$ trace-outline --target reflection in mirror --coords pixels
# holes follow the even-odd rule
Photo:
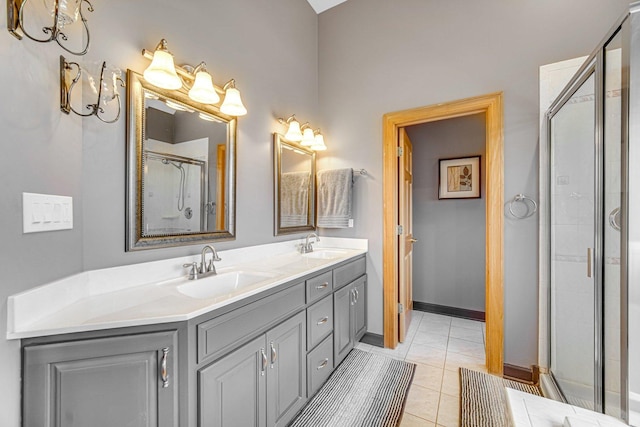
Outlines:
[[[188,98],[185,90],[171,91],[160,89],[147,83],[142,76],[128,70],[128,163],[127,250],[132,250],[173,246],[234,237],[235,142],[236,120],[219,112],[217,107],[197,103]]]
[[[315,230],[315,152],[312,151],[293,142],[288,141],[282,136],[275,132],[274,137],[274,186],[275,226],[274,231],[275,235]]]

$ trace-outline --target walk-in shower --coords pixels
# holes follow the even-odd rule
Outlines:
[[[640,427],[640,1],[631,5],[629,13],[623,17],[565,88],[547,112],[548,188],[541,190],[547,192],[549,241],[549,371],[560,394],[569,403],[609,414]]]

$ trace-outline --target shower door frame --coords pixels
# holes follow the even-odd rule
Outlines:
[[[593,308],[594,320],[594,381],[593,386],[594,392],[593,401],[595,410],[599,412],[603,411],[604,364],[603,359],[604,350],[602,333],[603,329],[603,277],[602,273],[603,267],[602,257],[603,253],[602,220],[603,216],[602,211],[598,208],[603,202],[602,194],[603,184],[603,115],[602,88],[604,80],[602,76],[603,66],[603,56],[599,54],[594,57],[590,57],[566,86],[547,111],[545,118],[546,122],[548,151],[550,157],[552,152],[552,120],[582,86],[593,76],[594,80],[594,101],[595,107],[594,128],[594,168],[593,172],[594,184],[594,239],[593,243],[592,264],[594,291],[594,304]],[[552,361],[552,304],[554,289],[551,283],[549,284],[548,325],[549,347],[548,351],[549,369],[557,389],[565,401],[567,401],[551,370]],[[551,200],[553,181],[550,177],[546,191]],[[551,219],[552,201],[548,205],[548,218]],[[552,224],[549,224],[549,244],[551,244],[551,236]],[[547,261],[552,266],[551,251],[548,252],[549,257]]]
[[[620,413],[623,420],[629,423],[629,339],[628,310],[631,292],[640,293],[640,286],[630,290],[629,283],[640,283],[640,221],[631,222],[628,218],[640,218],[640,168],[629,168],[630,164],[640,165],[640,121],[633,122],[629,117],[640,117],[640,0],[630,4],[630,10],[620,18],[547,110],[544,121],[547,153],[540,165],[550,171],[551,137],[551,120],[578,88],[590,77],[591,73],[595,72],[595,100],[596,104],[595,131],[596,156],[594,165],[596,198],[602,199],[604,179],[603,174],[604,126],[604,62],[608,43],[618,34],[622,34],[622,68],[621,91],[622,100],[621,119],[621,171],[620,290]],[[597,308],[594,329],[595,341],[594,364],[594,400],[597,411],[603,412],[605,401],[604,345],[603,322],[604,318],[603,293],[603,237],[604,217],[603,206],[594,200],[595,208],[595,285],[594,296]],[[551,364],[551,302],[552,292],[550,274],[545,278],[549,281],[547,312],[547,336],[549,369]],[[551,227],[549,223],[548,233],[542,237],[541,246],[549,249],[547,261],[551,266]],[[551,204],[550,199],[545,212],[547,218],[551,218]],[[544,186],[550,196],[552,183],[550,178]],[[556,391],[561,392],[554,380]]]

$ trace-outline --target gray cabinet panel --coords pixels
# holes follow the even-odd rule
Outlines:
[[[244,342],[258,331],[262,330],[269,325],[303,308],[305,304],[305,292],[304,287],[302,283],[218,317],[212,319],[197,326],[198,332],[198,364],[209,360],[213,360],[231,350]]]
[[[366,332],[367,328],[367,324],[366,322],[367,318],[366,281],[366,275],[354,282],[353,287],[356,292],[355,299],[355,303],[353,307],[354,315],[355,341],[359,341]]]
[[[324,273],[310,279],[306,280],[307,305],[309,304],[331,294],[333,290],[333,275],[332,270]]]
[[[306,329],[305,312],[300,312],[295,316],[271,330],[266,335],[268,348],[269,366],[267,370],[267,426],[285,426],[291,419],[302,407],[306,401],[306,354],[305,350],[306,336]]]
[[[24,369],[23,426],[28,427],[108,427],[117,426],[146,427],[157,426],[178,426],[177,392],[177,331],[28,346],[24,347]],[[166,347],[167,387],[161,378],[164,351]]]
[[[351,316],[351,306],[353,302],[352,286],[346,286],[334,293],[334,362],[336,366],[339,364],[354,346],[353,330]]]
[[[311,350],[333,331],[333,300],[330,295],[307,309],[307,350]]]
[[[308,392],[308,397],[311,398],[325,382],[333,371],[334,365],[334,361],[333,354],[334,350],[333,345],[333,335],[330,335],[312,351],[311,351],[307,357],[307,370]]]
[[[366,273],[366,261],[364,257],[362,257],[348,263],[344,265],[338,267],[333,270],[333,279],[334,289],[338,289],[343,286],[351,282]]]
[[[218,361],[199,371],[199,427],[266,427],[266,373],[263,369],[263,354],[267,355],[264,335],[238,349]]]

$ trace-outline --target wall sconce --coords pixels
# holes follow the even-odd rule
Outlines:
[[[49,38],[36,38],[27,31],[24,25],[24,14],[25,6],[29,0],[7,0],[7,28],[10,33],[21,41],[23,35],[32,40],[37,42],[44,43],[55,41],[61,48],[70,53],[76,55],[83,55],[87,52],[90,41],[90,35],[86,20],[83,15],[82,8],[83,3],[87,3],[87,9],[90,13],[94,11],[92,4],[87,0],[44,0],[44,4],[53,19],[52,25],[43,27],[42,32]],[[76,22],[79,18],[82,23],[85,36],[85,42],[80,51],[74,51],[62,44],[68,40],[67,34],[63,31],[66,26]],[[19,28],[23,34],[18,33]]]
[[[106,123],[114,123],[119,119],[121,111],[120,98],[118,87],[125,87],[125,83],[122,79],[120,69],[108,67],[105,61],[101,63],[94,72],[89,72],[85,70],[76,62],[67,62],[63,56],[60,56],[60,79],[61,93],[60,107],[63,112],[67,114],[71,112],[83,117],[95,116],[100,120]],[[74,88],[81,79],[84,71],[87,75],[87,80],[90,88],[96,97],[96,102],[85,106],[89,113],[83,113],[76,110],[71,103],[71,95]],[[109,120],[102,117],[105,114],[104,107],[112,101],[116,101],[117,109],[115,118]],[[75,76],[71,77],[74,67],[77,70]]]
[[[205,104],[217,104],[220,100],[219,94],[225,96],[219,111],[231,116],[241,116],[246,115],[247,111],[242,102],[239,90],[235,86],[235,81],[233,78],[221,88],[213,84],[212,75],[207,70],[206,65],[203,61],[196,67],[187,64],[179,66],[175,65],[173,56],[167,47],[167,41],[163,38],[152,53],[144,48],[142,52],[144,57],[152,61],[143,74],[144,78],[153,85],[167,90],[177,90],[185,86],[188,90],[188,95],[192,100]]]
[[[287,119],[279,118],[277,119],[279,123],[288,126],[287,131],[284,136],[285,139],[295,142],[299,142],[301,146],[306,146],[315,151],[323,151],[327,149],[325,144],[323,135],[320,132],[320,128],[314,131],[309,123],[307,121],[301,126],[293,114]]]

